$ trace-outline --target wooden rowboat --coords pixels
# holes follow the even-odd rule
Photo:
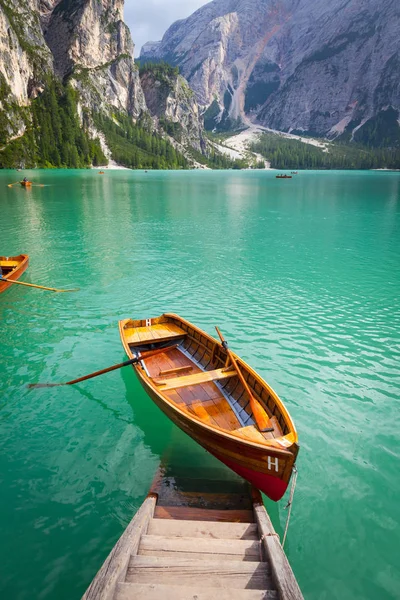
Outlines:
[[[30,187],[32,186],[32,182],[30,181],[20,181],[20,185],[23,187]]]
[[[3,279],[14,281],[18,280],[27,268],[29,260],[29,256],[26,254],[22,254],[18,256],[10,257],[0,256],[0,265],[2,272]],[[9,287],[13,284],[5,282],[0,280],[0,293],[5,291]]]
[[[262,432],[255,426],[247,393],[229,359],[227,352],[220,342],[176,314],[165,314],[160,317],[143,320],[123,320],[119,322],[120,336],[127,355],[131,358],[138,356],[145,350],[165,348],[165,352],[141,361],[133,367],[143,387],[157,405],[175,424],[217,458],[276,502],[282,497],[287,488],[299,448],[297,432],[289,414],[279,397],[263,379],[241,359],[234,354],[239,367],[253,395],[269,415],[273,432]]]
[[[288,179],[293,177],[290,175],[282,174],[284,175],[277,175],[276,178],[281,179]]]

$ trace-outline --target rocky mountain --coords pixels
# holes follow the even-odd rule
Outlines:
[[[34,140],[29,142],[31,149],[40,142],[40,125],[34,128],[33,103],[47,88],[59,98],[63,110],[62,89],[48,82],[54,79],[75,90],[76,95],[67,94],[68,102],[76,101],[77,114],[89,137],[99,137],[104,151],[109,154],[106,137],[98,128],[100,114],[122,124],[127,116],[146,129],[141,137],[155,132],[175,143],[175,139],[160,124],[160,120],[181,123],[180,139],[181,143],[180,151],[185,152],[186,147],[201,151],[204,147],[202,121],[195,97],[182,77],[175,78],[166,97],[161,97],[159,83],[156,76],[148,73],[142,83],[133,57],[134,47],[130,32],[123,19],[124,0],[0,0],[0,153],[13,139],[25,138],[24,133],[33,129]],[[45,100],[42,105],[54,113],[54,98],[50,98],[48,104]],[[161,106],[155,107],[151,86],[157,89],[156,100]],[[145,92],[149,100],[151,108],[146,105]],[[18,156],[24,153],[22,146],[18,151]],[[60,126],[53,122],[51,127],[56,129]]]
[[[399,141],[400,79],[400,6],[397,0],[310,0],[215,0],[201,8],[188,18],[174,23],[166,32],[161,42],[147,44],[142,48],[141,60],[164,60],[178,66],[195,92],[198,101],[205,111],[205,118],[208,128],[230,129],[250,119],[272,129],[332,137],[344,136],[377,145]]]
[[[199,152],[206,151],[206,142],[203,129],[203,121],[193,92],[184,78],[178,73],[178,69],[169,67],[165,65],[154,65],[148,66],[144,65],[140,72],[140,79],[147,107],[151,115],[157,119],[160,126],[180,144],[185,140],[192,147]]]

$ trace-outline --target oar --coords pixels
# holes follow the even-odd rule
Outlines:
[[[134,358],[112,366],[105,369],[100,370],[70,381],[62,383],[48,383],[28,384],[27,388],[34,388],[51,387],[75,384],[98,376],[126,366],[134,364],[143,360],[151,357],[157,354],[165,352],[168,350],[176,348],[178,344],[170,346],[148,352],[143,354],[139,357],[134,357]]]
[[[32,284],[27,283],[19,281],[13,280],[8,279],[1,276],[0,277],[0,281],[3,281],[8,283],[22,285],[24,286],[36,288],[44,290],[56,292],[60,293],[73,292],[79,291],[80,288],[68,289],[59,289]]]
[[[261,432],[270,432],[274,431],[269,418],[266,412],[256,398],[252,395],[251,391],[242,374],[231,351],[230,350],[227,343],[224,339],[218,327],[215,328],[221,340],[222,345],[227,352],[230,359],[249,397],[251,409],[255,419],[257,426]]]
[[[21,182],[19,181],[15,182],[7,185],[9,186],[7,187],[12,187],[12,186],[17,184]]]

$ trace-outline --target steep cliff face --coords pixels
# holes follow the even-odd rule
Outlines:
[[[133,61],[134,45],[128,28],[123,21],[123,0],[62,0],[56,3],[45,28],[45,39],[53,54],[55,71],[62,78],[70,76],[81,93],[86,103],[97,110],[105,109],[108,104],[126,112],[137,118],[146,108],[140,84],[138,70]]]
[[[288,59],[287,71],[281,80],[279,90],[267,99],[257,119],[275,129],[288,130],[293,129],[331,136],[341,135],[347,128],[354,136],[368,120],[391,107],[400,110],[400,93],[399,68],[400,46],[399,42],[400,16],[397,3],[392,0],[384,0],[378,5],[376,1],[354,0],[350,3],[345,0],[337,0],[328,6],[323,2],[314,0],[315,11],[310,15],[304,2],[299,8],[296,22],[288,23],[280,55]]]
[[[195,91],[199,103],[208,110],[205,117],[210,126],[228,127],[250,118],[274,129],[304,131],[320,135],[337,136],[348,130],[352,135],[359,136],[361,127],[379,114],[378,120],[396,122],[389,107],[398,115],[400,104],[399,70],[400,50],[399,38],[400,18],[397,0],[382,0],[378,6],[376,0],[291,0],[214,0],[186,19],[172,25],[159,43],[152,42],[143,47],[141,59],[164,59],[179,67]]]
[[[203,133],[203,120],[200,114],[199,108],[193,92],[189,87],[187,81],[179,75],[177,69],[163,65],[155,65],[143,68],[140,75],[141,83],[144,93],[147,107],[151,115],[157,118],[159,124],[167,134],[174,138],[179,142],[192,147],[201,152],[205,149],[206,143]]]
[[[51,54],[44,41],[38,16],[38,0],[0,0],[0,112],[4,111],[3,115],[0,114],[0,144],[10,137],[19,136],[25,129],[25,116],[23,108],[42,90],[45,72],[52,69],[52,59]]]

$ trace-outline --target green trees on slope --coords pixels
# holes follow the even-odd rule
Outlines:
[[[23,136],[10,142],[0,152],[0,168],[13,168],[17,166],[52,168],[81,168],[101,164],[107,164],[107,160],[103,153],[98,139],[92,139],[81,125],[77,111],[77,92],[69,85],[65,86],[55,78],[49,77],[46,82],[46,87],[42,94],[31,103],[30,114],[25,115],[26,130]]]
[[[107,160],[103,154],[98,140],[90,140],[80,123],[77,112],[77,93],[70,85],[64,86],[55,79],[50,79],[47,84],[46,88],[42,95],[32,103],[33,125],[36,136],[38,155],[38,166],[45,167],[53,166],[57,167],[82,168],[94,164],[106,164]]]
[[[114,160],[119,163],[130,168],[165,169],[181,169],[189,166],[185,157],[174,148],[172,144],[151,130],[144,120],[134,124],[131,118],[121,113],[115,114],[113,119],[99,113],[94,117],[97,128],[103,132],[106,138]]]
[[[355,144],[329,143],[327,152],[322,148],[303,143],[298,140],[285,138],[276,134],[265,133],[261,135],[257,141],[251,145],[251,150],[260,154],[270,161],[271,167],[279,169],[360,169],[383,168],[400,168],[400,150],[395,148],[384,148],[374,149]]]

